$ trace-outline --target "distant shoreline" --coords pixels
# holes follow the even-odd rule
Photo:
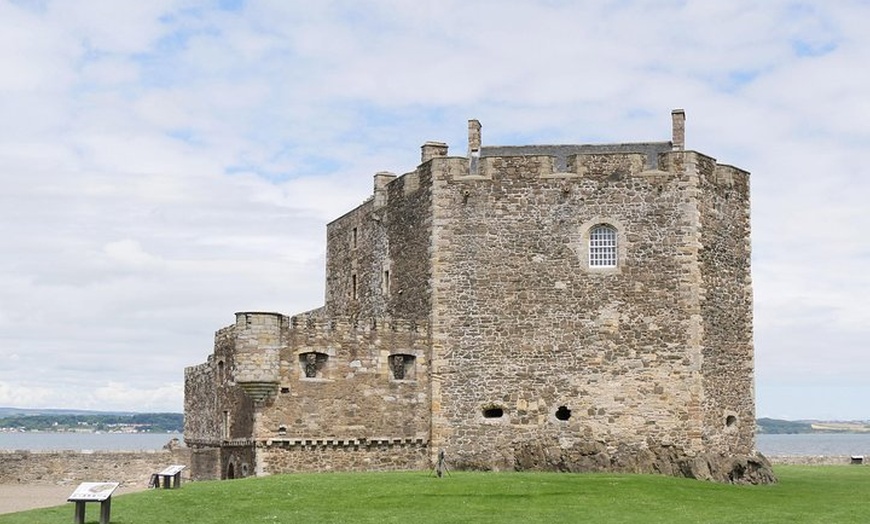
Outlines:
[[[870,433],[870,421],[829,421],[807,420],[793,421],[761,417],[756,420],[756,433],[761,434],[861,434]]]

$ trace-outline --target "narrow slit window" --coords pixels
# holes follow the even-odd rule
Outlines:
[[[616,229],[611,226],[602,224],[596,226],[591,229],[589,237],[589,267],[617,267],[617,234]]]
[[[357,274],[353,274],[352,277],[351,288],[352,286],[351,293],[352,299],[356,300],[358,297]]]
[[[389,294],[390,296],[390,271],[388,270],[384,270],[383,275],[383,294],[388,296]]]
[[[354,249],[357,248],[358,244],[358,230],[355,226],[352,230],[352,246]]]

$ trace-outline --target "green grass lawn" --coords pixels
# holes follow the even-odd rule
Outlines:
[[[735,486],[660,476],[595,474],[454,472],[440,479],[423,472],[303,474],[213,482],[186,483],[178,490],[153,490],[113,497],[112,524],[222,524],[326,522],[370,523],[422,523],[497,522],[716,523],[865,523],[870,522],[870,467],[854,466],[776,467],[779,484],[767,486]],[[45,524],[73,522],[73,503],[63,506],[0,516],[0,524]],[[99,522],[99,503],[89,503],[86,522]]]

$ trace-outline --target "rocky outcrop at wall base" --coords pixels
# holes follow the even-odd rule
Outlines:
[[[674,446],[656,446],[640,449],[632,449],[624,444],[614,451],[608,451],[605,445],[599,442],[589,442],[561,448],[556,442],[549,446],[544,442],[533,441],[516,445],[513,457],[501,457],[493,461],[491,456],[464,456],[454,459],[452,466],[459,469],[506,469],[575,472],[604,472],[660,474],[735,484],[768,484],[777,482],[770,463],[764,456],[758,453],[752,455],[730,456],[719,454],[707,454],[689,455]]]

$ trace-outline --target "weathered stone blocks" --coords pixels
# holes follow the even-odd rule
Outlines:
[[[268,313],[238,313],[235,324],[218,332],[210,361],[186,371],[187,438],[202,449],[229,448],[234,439],[248,439],[250,457],[232,464],[255,462],[254,473],[343,469],[398,469],[431,466],[442,450],[456,467],[483,469],[535,469],[655,472],[730,482],[772,481],[767,462],[754,453],[753,365],[748,173],[684,148],[684,113],[675,112],[674,143],[487,147],[481,144],[479,122],[469,123],[469,157],[450,157],[445,143],[424,144],[421,165],[406,175],[375,174],[373,198],[327,225],[326,298],[324,307],[292,317]],[[603,226],[613,233],[613,252],[604,268],[593,258],[592,231]],[[335,444],[376,441],[405,442],[388,446]],[[231,461],[227,450],[220,466],[224,477]]]

